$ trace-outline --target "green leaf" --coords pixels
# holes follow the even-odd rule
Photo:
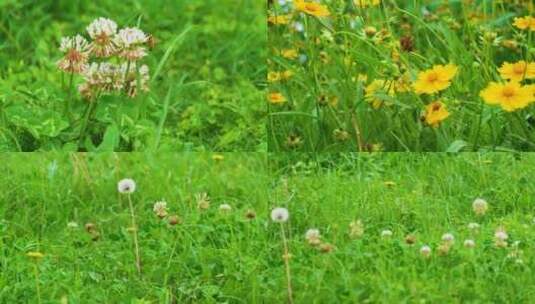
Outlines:
[[[468,143],[465,141],[461,140],[457,140],[450,144],[451,145],[447,148],[446,152],[454,153],[459,152],[463,149],[468,146]]]
[[[118,147],[120,140],[120,133],[118,128],[116,124],[112,124],[107,127],[107,128],[104,135],[103,140],[96,150],[96,151],[100,152],[109,151],[114,151],[116,147]]]
[[[10,123],[20,128],[25,129],[38,139],[44,136],[47,137],[56,137],[65,129],[69,126],[68,122],[62,118],[60,114],[52,110],[36,108],[27,105],[17,104],[5,108],[6,116]]]

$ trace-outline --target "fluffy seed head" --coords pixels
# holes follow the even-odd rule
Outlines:
[[[430,257],[432,251],[430,246],[426,245],[425,245],[420,248],[420,253],[423,257],[427,258]]]
[[[287,209],[282,207],[278,207],[278,208],[273,209],[271,213],[271,219],[275,222],[282,223],[287,221],[289,217],[289,213]]]
[[[134,192],[136,188],[136,184],[134,180],[129,178],[127,178],[120,180],[118,183],[118,191],[121,193],[128,193],[126,194],[132,193]]]

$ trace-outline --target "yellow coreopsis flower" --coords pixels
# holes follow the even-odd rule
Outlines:
[[[325,17],[330,16],[330,12],[326,6],[318,3],[311,2],[307,2],[303,0],[295,0],[294,5],[296,10],[316,17]]]
[[[285,97],[281,93],[275,92],[268,94],[268,100],[271,104],[278,105],[285,103],[287,101]]]
[[[355,6],[364,8],[367,7],[372,6],[376,6],[380,4],[381,2],[381,0],[353,0]]]
[[[451,79],[453,79],[456,74],[458,70],[458,66],[451,64],[446,65],[437,65],[433,66],[433,68],[419,73],[417,81],[414,84],[414,89],[417,94],[433,94],[443,90],[447,88],[451,85]]]
[[[296,59],[298,57],[298,53],[296,49],[285,49],[280,52],[280,53],[283,58],[290,59]]]
[[[371,103],[372,107],[376,109],[380,108],[384,103],[383,99],[376,95],[378,93],[384,93],[389,96],[393,96],[395,92],[394,85],[391,81],[389,84],[386,80],[376,79],[369,84],[365,89],[365,100]]]
[[[506,111],[510,112],[524,108],[530,104],[530,103],[535,101],[535,98],[532,86],[523,86],[517,82],[511,81],[504,84],[501,83],[491,82],[488,87],[481,91],[480,95],[486,103],[493,105],[499,105]]]
[[[505,62],[499,70],[501,77],[508,80],[515,81],[521,81],[525,79],[531,79],[535,78],[535,63],[533,62],[528,63],[524,61],[520,61],[515,63],[511,63]]]
[[[530,16],[527,16],[523,17],[515,18],[514,21],[513,25],[522,30],[529,29],[532,31],[535,31],[535,18],[534,18]]]
[[[450,114],[447,110],[445,105],[441,102],[440,101],[436,101],[426,106],[425,115],[425,122],[429,125],[433,127],[438,127],[439,123],[441,122],[450,116]]]
[[[289,15],[285,15],[269,16],[268,18],[268,22],[275,25],[284,25],[288,24],[291,19],[292,16],[288,14]]]

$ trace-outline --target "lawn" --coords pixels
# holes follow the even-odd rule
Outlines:
[[[269,89],[267,99],[269,109],[268,130],[269,151],[342,152],[377,151],[535,151],[533,107],[535,100],[535,32],[534,5],[532,0],[497,1],[489,0],[466,1],[454,0],[400,0],[302,1],[274,1],[268,10],[268,73]]]
[[[266,29],[265,4],[258,1],[211,0],[197,1],[163,0],[94,1],[50,1],[8,0],[0,2],[0,151],[237,151],[265,151],[265,105],[261,102],[265,85],[265,65],[257,64],[265,60]],[[124,89],[108,91],[96,86],[92,98],[87,98],[78,91],[78,86],[85,82],[88,72],[60,71],[57,62],[66,54],[59,49],[63,37],[71,37],[78,34],[90,41],[86,28],[99,17],[107,18],[116,23],[118,29],[137,27],[151,38],[143,43],[147,55],[127,63],[121,52],[105,58],[96,57],[96,52],[90,54],[88,62],[100,67],[106,63],[130,65],[123,75],[114,76],[114,82],[124,78]],[[139,90],[134,97],[129,96],[128,87],[146,86],[147,91]],[[143,78],[141,65],[148,65],[148,80]]]
[[[270,155],[250,153],[116,154],[6,154],[2,155],[0,202],[0,302],[66,303],[285,303],[288,298],[288,274],[293,303],[459,303],[530,303],[532,298],[535,230],[534,183],[531,174],[535,167],[535,156],[528,154],[287,154]],[[117,192],[118,182],[124,178],[134,178],[137,187],[132,194]],[[276,207],[288,208],[289,219],[279,224],[272,219],[271,211]],[[132,203],[136,224],[132,224],[129,197]],[[289,274],[284,266],[288,256]],[[137,237],[139,251],[134,250]]]

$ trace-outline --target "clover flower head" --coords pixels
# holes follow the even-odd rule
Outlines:
[[[224,203],[219,206],[219,211],[222,213],[230,213],[232,211],[232,207],[228,204]]]
[[[310,228],[312,229],[308,229],[305,234],[305,238],[309,244],[315,246],[320,244],[321,242],[320,238],[321,238],[320,232],[319,230],[315,228]]]
[[[386,229],[382,231],[381,232],[381,237],[384,238],[390,238],[393,234],[394,233],[390,230]]]
[[[96,19],[86,28],[86,29],[89,35],[92,39],[97,39],[103,35],[110,37],[111,37],[116,34],[117,30],[117,25],[113,20],[101,17]]]
[[[488,208],[488,204],[485,200],[481,198],[476,198],[478,199],[475,199],[472,205],[472,207],[476,215],[483,215],[487,212]]]
[[[121,193],[125,194],[129,194],[134,192],[136,188],[136,184],[134,180],[129,178],[127,178],[120,180],[118,183],[118,191]]]
[[[87,67],[89,45],[86,39],[79,35],[72,37],[62,37],[60,45],[60,51],[65,53],[64,57],[57,62],[58,68],[66,72],[73,73],[82,73]]]
[[[453,243],[454,242],[454,238],[453,234],[449,233],[445,233],[447,234],[443,234],[442,238],[441,238],[443,242],[449,243]]]
[[[159,202],[155,202],[153,206],[153,210],[156,215],[161,218],[165,218],[168,214],[167,207],[167,203],[164,201],[157,201]]]
[[[468,240],[465,240],[463,244],[465,248],[474,248],[475,246],[475,241],[471,239],[466,239]]]
[[[425,258],[431,257],[430,256],[432,251],[430,246],[426,245],[425,245],[420,248],[420,254]]]

